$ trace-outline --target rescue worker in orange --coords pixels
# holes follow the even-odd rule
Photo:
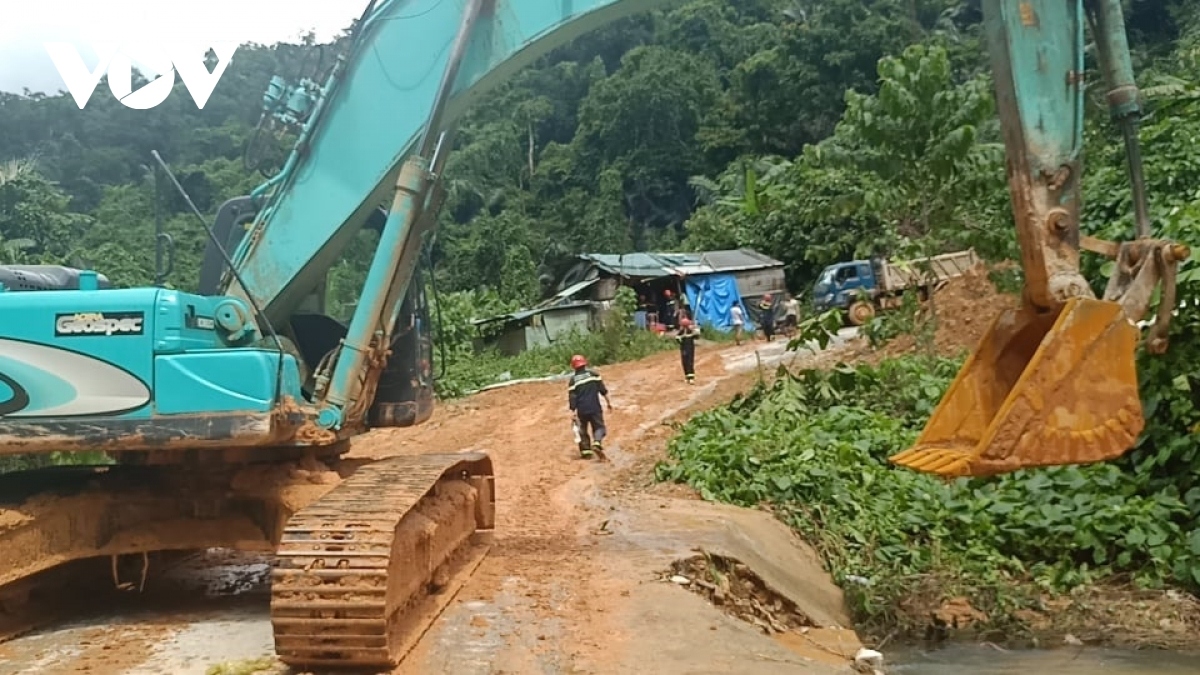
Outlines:
[[[602,444],[607,432],[600,398],[603,397],[606,406],[611,412],[612,406],[608,396],[608,391],[599,373],[588,368],[588,363],[584,356],[577,354],[571,357],[570,365],[575,371],[569,381],[568,398],[569,406],[578,424],[580,441],[579,448],[582,459],[590,459],[596,455],[605,460]]]
[[[695,342],[700,336],[700,332],[696,328],[692,320],[684,317],[680,322],[680,326],[675,336],[675,340],[679,343],[682,365],[686,381],[690,384],[694,384],[695,378]]]

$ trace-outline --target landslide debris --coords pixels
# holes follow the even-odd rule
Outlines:
[[[747,565],[726,557],[709,554],[702,554],[674,562],[663,578],[702,596],[728,614],[757,627],[767,635],[778,634],[815,626],[814,622],[800,611],[793,603],[772,590]]]
[[[1006,269],[1008,264],[989,267],[981,264],[962,275],[951,280],[934,294],[931,302],[924,303],[917,316],[917,322],[935,321],[933,340],[934,351],[941,356],[954,356],[975,347],[1001,312],[1018,307],[1019,299],[1016,295],[1000,292],[990,278],[990,271]],[[915,335],[903,334],[894,338],[864,360],[873,363],[920,351],[923,347]]]

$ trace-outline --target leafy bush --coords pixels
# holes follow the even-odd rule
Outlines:
[[[0,474],[19,472],[56,466],[74,466],[109,465],[115,463],[106,453],[97,451],[84,451],[82,452],[56,452],[0,456]]]
[[[993,479],[961,479],[951,482],[890,465],[886,457],[911,445],[957,370],[958,360],[911,355],[872,366],[787,374],[724,407],[695,416],[669,445],[670,460],[657,468],[658,479],[691,483],[705,498],[747,506],[767,505],[818,548],[835,579],[846,587],[848,599],[864,626],[914,628],[927,617],[903,610],[953,594],[966,594],[976,606],[1000,617],[1031,602],[1039,590],[1061,591],[1119,573],[1148,588],[1169,584],[1190,588],[1200,587],[1200,533],[1176,490],[1145,491],[1142,484],[1113,463],[1018,472]]]
[[[1140,353],[1138,364],[1141,394],[1147,425],[1135,449],[1119,461],[1145,494],[1168,494],[1184,500],[1193,521],[1200,520],[1200,445],[1195,434],[1200,418],[1200,334],[1200,268],[1195,254],[1180,266],[1177,296],[1181,304],[1171,324],[1169,351],[1161,357]],[[1196,77],[1192,50],[1182,46],[1200,40],[1200,31],[1194,30],[1180,42],[1179,63],[1163,62],[1166,71],[1182,74],[1186,79],[1148,75],[1147,97],[1153,113],[1141,127],[1150,215],[1158,236],[1170,237],[1193,246],[1200,241],[1200,165],[1195,152],[1195,140],[1200,132],[1200,81]],[[1112,125],[1096,125],[1089,130],[1087,150],[1093,168],[1084,192],[1084,222],[1094,226],[1090,233],[1108,239],[1128,239],[1134,232],[1130,194],[1121,137]],[[1113,267],[1112,263],[1090,255],[1085,260],[1088,277],[1097,280],[1096,288],[1101,291]]]

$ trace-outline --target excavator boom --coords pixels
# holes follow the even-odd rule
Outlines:
[[[896,464],[945,476],[983,476],[1040,466],[1087,463],[1112,459],[1130,450],[1144,426],[1135,362],[1139,335],[1136,323],[1146,314],[1154,288],[1163,285],[1162,301],[1146,347],[1153,352],[1163,352],[1175,293],[1176,265],[1191,254],[1186,246],[1151,238],[1137,137],[1140,104],[1129,55],[1120,0],[983,0],[983,14],[1007,159],[1006,168],[1025,284],[1021,307],[1001,313],[965,363],[913,447],[890,458]],[[1123,129],[1130,169],[1137,239],[1117,245],[1081,235],[1080,183],[1083,173],[1084,79],[1084,23],[1090,23],[1112,119]],[[1081,248],[1117,259],[1117,266],[1103,297],[1098,299],[1079,269]]]
[[[220,547],[276,551],[271,610],[278,655],[291,666],[395,666],[453,591],[449,585],[481,557],[476,534],[494,528],[495,498],[492,461],[483,453],[395,456],[370,463],[340,461],[352,437],[372,429],[418,425],[431,415],[430,332],[416,262],[440,204],[439,183],[453,123],[479,96],[559,45],[623,16],[655,8],[657,0],[360,0],[368,6],[348,40],[349,50],[323,82],[273,80],[263,100],[263,121],[277,130],[297,129],[300,137],[280,172],[252,193],[220,207],[196,294],[161,288],[114,289],[94,271],[0,268],[0,314],[24,319],[0,324],[0,454],[76,451],[108,452],[116,466],[70,473],[71,490],[103,496],[82,509],[69,501],[27,497],[61,488],[61,476],[4,475],[10,485],[25,485],[16,526],[0,528],[0,618],[31,592],[24,586],[62,563],[112,555],[114,581],[122,558],[157,551]],[[360,229],[377,229],[381,234],[350,322],[345,326],[324,311],[325,277]],[[250,479],[266,467],[284,477],[263,484]]]

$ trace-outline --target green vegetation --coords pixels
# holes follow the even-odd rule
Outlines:
[[[864,366],[786,373],[729,405],[695,416],[670,443],[671,462],[658,466],[658,478],[692,483],[705,498],[747,506],[770,505],[778,515],[816,545],[837,581],[843,585],[864,627],[923,629],[929,618],[914,609],[952,596],[967,595],[977,606],[1003,620],[1014,610],[1033,607],[1041,591],[1060,591],[1123,574],[1142,587],[1180,586],[1200,589],[1200,533],[1186,500],[1173,490],[1145,489],[1118,464],[1025,471],[991,480],[963,479],[952,482],[891,466],[885,458],[911,444],[960,365],[959,359],[915,356]]]
[[[46,454],[0,456],[0,474],[16,471],[63,465],[96,466],[111,464],[112,460],[104,452],[55,452]]]
[[[657,336],[647,331],[622,331],[616,333],[614,342],[614,331],[608,331],[571,336],[549,347],[528,351],[512,357],[506,357],[492,351],[460,358],[450,362],[445,375],[438,380],[438,394],[446,398],[460,396],[488,385],[507,380],[515,380],[569,373],[569,358],[576,353],[587,355],[590,365],[600,366],[643,358],[657,352],[676,348],[674,340]]]
[[[824,0],[819,3],[761,0],[733,4],[712,0],[692,0],[629,18],[554,51],[495,90],[463,119],[448,169],[448,196],[429,256],[443,306],[440,334],[471,332],[467,319],[534,303],[579,252],[751,246],[786,261],[792,289],[802,290],[825,265],[852,255],[879,252],[906,255],[972,245],[988,259],[1011,258],[1014,247],[976,0]],[[329,45],[244,45],[202,112],[181,88],[153,111],[129,111],[109,96],[96,96],[84,112],[66,95],[0,94],[0,195],[0,260],[61,263],[98,268],[121,286],[152,282],[155,198],[150,150],[158,150],[170,162],[200,209],[211,216],[223,200],[247,193],[282,162],[291,137],[272,143],[254,135],[262,93],[272,75],[321,77],[345,46],[345,37]],[[1178,0],[1136,2],[1129,16],[1131,40],[1159,111],[1194,95],[1195,43],[1188,3]],[[1105,175],[1089,195],[1090,223],[1127,225],[1119,152],[1098,93],[1088,112],[1095,138],[1089,148]],[[183,200],[164,187],[161,208],[166,229],[176,241],[177,263],[169,284],[194,289],[205,237]],[[331,274],[328,306],[342,318],[354,301],[374,241],[363,232]],[[1150,170],[1150,179],[1188,186],[1185,177]],[[1174,149],[1183,166],[1186,141]],[[1189,139],[1187,129],[1163,132]]]
[[[954,373],[958,362],[924,354],[887,361],[880,365],[787,375],[726,407],[694,417],[670,447],[672,462],[659,467],[659,478],[689,482],[709,498],[747,505],[767,504],[816,545],[870,627],[923,627],[922,604],[961,594],[1002,622],[1016,609],[1035,606],[1037,595],[1101,582],[1200,591],[1200,445],[1196,440],[1200,386],[1200,310],[1189,302],[1173,321],[1171,351],[1164,356],[1138,355],[1148,426],[1130,455],[1109,464],[1021,472],[991,480],[961,480],[949,484],[886,464],[886,457],[911,443]],[[880,63],[881,92],[876,99],[850,94],[846,113],[833,135],[795,161],[730,169],[723,184],[741,189],[740,198],[713,201],[693,218],[694,223],[714,212],[717,234],[797,246],[793,259],[819,258],[830,241],[870,254],[877,238],[819,230],[834,224],[833,214],[843,213],[847,223],[876,222],[893,250],[971,245],[991,260],[1013,257],[1003,186],[979,176],[999,174],[986,91],[974,77],[947,76],[942,61],[951,53],[919,46]],[[1194,139],[1200,136],[1200,84],[1193,77],[1200,59],[1200,25],[1179,6],[1168,8],[1181,32],[1175,45],[1141,44],[1139,67],[1149,108],[1142,130],[1152,217],[1165,235],[1191,242],[1200,234],[1200,170]],[[1089,107],[1084,228],[1106,238],[1126,238],[1133,230],[1128,182],[1120,138],[1094,99]],[[880,316],[864,331],[874,345],[902,333],[928,334],[930,325],[913,323],[911,311]],[[1188,263],[1179,276],[1180,298],[1200,295],[1200,273]],[[1086,270],[1101,292],[1112,266],[1085,255]],[[842,186],[841,201],[821,197],[822,185]],[[1014,281],[1008,273],[995,281],[1010,291]],[[938,104],[952,100],[954,115],[939,111]],[[930,193],[927,186],[945,184],[945,192]],[[900,119],[914,108],[925,114]],[[956,128],[947,119],[970,122]]]
[[[481,306],[489,307],[487,314],[496,314],[517,309],[513,304],[504,304],[493,291],[460,293],[452,296],[442,305],[443,319],[437,326],[434,337],[439,354],[445,354],[438,362],[437,392],[443,398],[456,397],[502,381],[541,377],[569,372],[570,356],[577,353],[586,355],[592,365],[598,366],[639,359],[656,352],[675,348],[675,342],[635,328],[632,318],[637,296],[630,288],[620,287],[614,302],[614,310],[595,332],[565,336],[551,346],[527,351],[512,357],[503,356],[496,349],[485,349],[477,354],[473,343],[475,336],[493,337],[499,326],[477,330],[469,324]]]
[[[1180,309],[1171,329],[1172,349],[1166,356],[1138,355],[1148,425],[1133,452],[1118,461],[1099,465],[1020,472],[990,480],[961,480],[950,483],[888,465],[885,457],[911,444],[955,372],[959,361],[923,355],[888,360],[877,367],[841,367],[831,373],[808,371],[785,376],[726,407],[694,417],[670,447],[671,462],[659,467],[659,478],[689,482],[708,498],[746,505],[766,504],[816,545],[867,627],[923,628],[928,619],[916,609],[961,594],[1003,623],[1017,609],[1036,607],[1040,594],[1102,583],[1131,583],[1137,587],[1200,590],[1200,448],[1195,435],[1200,387],[1200,312],[1192,305]],[[1162,74],[1196,72],[1200,31],[1193,30],[1145,76],[1152,110],[1142,128],[1153,217],[1167,235],[1192,242],[1200,231],[1200,172],[1193,140],[1200,132],[1200,92],[1195,81]],[[1119,137],[1100,117],[1090,120],[1087,142],[1089,168],[1084,221],[1100,236],[1121,237],[1132,231],[1129,192]],[[911,311],[880,316],[865,332],[874,345],[902,333],[928,334],[931,325],[913,323]],[[1180,277],[1180,298],[1195,298],[1200,291],[1200,274],[1187,265]],[[1100,291],[1110,269],[1089,256],[1088,271]],[[1004,246],[979,247],[995,260]],[[949,234],[934,232],[925,241],[950,241]],[[886,61],[879,67],[884,80],[892,68]],[[938,197],[947,205],[958,200],[953,194]],[[998,212],[982,222],[1004,222]],[[1011,291],[1012,278],[996,279]]]

